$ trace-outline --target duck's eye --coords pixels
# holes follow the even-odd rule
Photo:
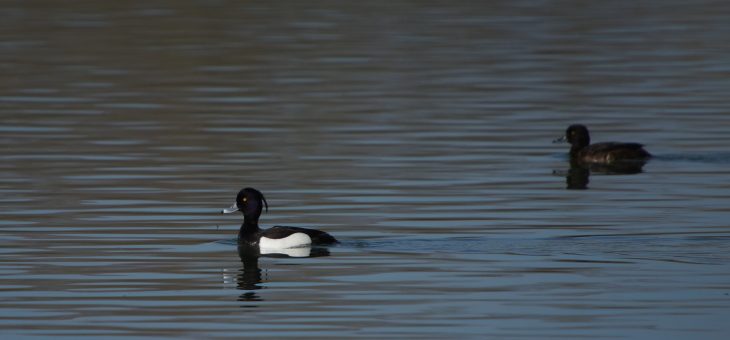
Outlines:
[[[247,201],[247,197],[243,197],[241,201],[241,202],[245,204]]]

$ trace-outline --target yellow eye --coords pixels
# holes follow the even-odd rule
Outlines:
[[[244,197],[242,200],[242,202],[245,202],[243,203],[247,202],[247,197]]]

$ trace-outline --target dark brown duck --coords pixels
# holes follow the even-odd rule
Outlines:
[[[636,143],[610,142],[606,142],[590,144],[590,137],[589,132],[586,126],[579,124],[569,125],[564,136],[553,142],[562,142],[566,141],[571,144],[570,155],[571,161],[575,162],[605,164],[613,164],[623,162],[644,162],[653,156],[644,149],[642,144]]]

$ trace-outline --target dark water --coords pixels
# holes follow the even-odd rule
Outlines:
[[[2,1],[0,9],[0,330],[4,338],[198,338],[283,337],[546,338],[723,339],[730,330],[730,133],[730,43],[730,6],[720,1],[605,2],[541,1],[484,2],[194,1],[102,2]],[[240,219],[219,213],[244,185],[263,190],[271,207],[261,223],[319,227],[343,240],[337,247],[307,250],[310,257],[240,256],[234,241]],[[644,143],[657,157],[634,175],[570,171],[564,146],[549,143],[576,121],[589,125],[594,141],[629,140]],[[575,180],[586,190],[565,190]]]

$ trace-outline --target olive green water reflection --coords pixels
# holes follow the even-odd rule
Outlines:
[[[283,337],[546,338],[723,339],[730,330],[730,227],[728,223],[730,121],[727,4],[716,2],[613,2],[599,4],[571,1],[480,3],[475,2],[199,1],[103,2],[5,1],[0,6],[0,335],[11,338],[198,338]],[[321,257],[242,257],[233,242],[240,218],[217,214],[244,185],[263,190],[271,207],[260,223],[317,227],[344,241]],[[633,174],[571,171],[566,147],[550,144],[571,122],[589,125],[594,140],[642,142],[657,157]],[[584,190],[566,190],[572,183]]]

